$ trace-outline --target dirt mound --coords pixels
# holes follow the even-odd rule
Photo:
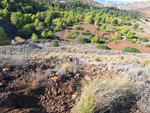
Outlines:
[[[142,53],[150,53],[150,48],[144,46],[140,46],[131,42],[120,40],[116,40],[118,41],[114,41],[107,44],[107,46],[113,50],[122,50],[126,47],[133,47],[137,49]]]

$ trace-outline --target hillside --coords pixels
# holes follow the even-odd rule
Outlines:
[[[120,9],[131,10],[135,10],[146,11],[150,11],[150,1],[146,1],[140,2],[134,1],[136,2],[132,2],[124,4],[118,4],[114,2],[105,2],[104,5],[107,6],[116,6]]]
[[[139,11],[134,11],[120,10],[116,7],[111,7],[116,4],[111,2],[107,3],[105,8],[101,3],[96,2],[93,0],[54,0],[1,0],[0,5],[0,112],[3,113],[150,113],[150,60],[150,19],[141,17]]]

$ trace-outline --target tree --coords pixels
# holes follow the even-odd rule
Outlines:
[[[117,40],[121,39],[121,33],[119,33],[115,34],[112,38],[113,40]]]
[[[133,27],[135,29],[139,27],[139,23],[135,23]]]
[[[132,39],[134,37],[135,33],[136,32],[130,31],[125,35],[125,36],[130,39]]]
[[[47,34],[47,38],[53,39],[57,37],[56,36],[52,31],[49,31]]]
[[[34,42],[38,42],[38,37],[34,32],[31,37],[31,40]]]
[[[69,37],[69,34],[68,29],[66,29],[64,37],[67,38]]]
[[[41,21],[38,25],[38,29],[41,30],[44,28],[44,23],[42,22]]]
[[[99,43],[99,41],[100,37],[96,35],[97,36],[95,36],[91,39],[91,43],[94,44],[95,43]]]
[[[39,19],[36,19],[34,23],[35,26],[37,27],[40,22]]]
[[[22,27],[22,28],[18,30],[18,35],[25,38],[29,38],[31,35],[35,30],[35,28],[33,24],[26,24],[26,25]]]
[[[52,22],[50,17],[48,15],[45,19],[44,23],[48,24],[46,25],[51,25]]]
[[[4,29],[2,28],[4,27],[0,27],[0,42],[3,41],[7,40],[7,34],[6,34]]]
[[[45,32],[44,30],[41,34],[42,38],[47,38],[46,30]]]

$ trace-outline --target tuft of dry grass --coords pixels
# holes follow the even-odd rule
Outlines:
[[[121,110],[131,107],[130,105],[133,103],[133,96],[132,89],[136,86],[135,83],[131,82],[127,77],[115,77],[111,78],[107,76],[106,76],[99,79],[98,78],[88,82],[89,83],[84,84],[82,89],[81,91],[81,95],[78,100],[77,98],[76,105],[76,111],[79,113],[94,113],[99,112],[97,113],[114,112],[122,112]]]
[[[68,62],[63,64],[62,64],[61,68],[57,71],[57,75],[64,76],[62,75],[67,75],[67,73],[71,73],[76,74],[79,72],[80,66],[75,64],[72,62]]]
[[[148,58],[146,58],[142,60],[142,64],[144,65],[145,69],[150,69],[150,59]]]

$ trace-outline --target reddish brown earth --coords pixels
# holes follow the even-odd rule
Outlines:
[[[136,35],[134,36],[140,37],[144,37],[148,39],[149,41],[150,39],[150,34],[144,33],[146,32],[140,32],[142,31],[139,30],[135,31]]]
[[[133,47],[137,49],[142,53],[150,53],[150,48],[144,46],[140,46],[131,42],[120,40],[116,40],[118,41],[114,41],[107,44],[107,46],[113,50],[122,50],[126,47]]]
[[[64,37],[65,33],[65,30],[61,31],[59,31],[55,33],[59,38],[60,36],[60,39],[71,41],[69,42],[76,42],[76,39],[71,39],[71,37],[67,38],[67,39]],[[78,30],[74,30],[72,27],[72,26],[65,28],[68,29],[70,35],[71,33],[72,32],[79,32],[80,33],[84,31]]]
[[[6,65],[0,67],[0,100],[0,109],[1,113],[55,113],[70,113],[75,104],[75,99],[72,95],[77,96],[82,83],[86,80],[88,80],[99,75],[112,74],[112,72],[106,71],[108,69],[104,68],[104,69],[98,66],[90,64],[82,65],[78,75],[70,72],[68,73],[64,76],[60,76],[56,74],[56,69],[54,69],[58,66],[61,66],[61,63],[62,59],[52,58],[48,58],[50,59],[45,59],[41,62],[37,62],[42,59],[38,59],[29,61],[25,64],[19,65],[14,66],[13,64],[8,66]],[[47,74],[46,70],[49,70]],[[75,64],[77,65],[81,65],[82,64]],[[63,61],[66,62],[68,61]]]
[[[112,38],[113,35],[114,37],[114,33],[112,32],[107,32],[99,31],[95,28],[97,28],[97,26],[88,24],[78,24],[78,26],[80,26],[83,30],[82,31],[80,30],[75,30],[71,27],[74,27],[72,26],[65,28],[69,30],[69,34],[71,34],[71,32],[79,32],[80,33],[84,31],[85,28],[86,29],[94,35],[98,35],[99,36],[103,35],[107,37],[108,38]],[[65,40],[64,34],[65,36],[65,30],[61,31],[59,31],[55,33],[58,37],[61,37],[59,38]],[[76,42],[76,39],[71,39],[71,37],[69,38],[67,38],[67,40],[72,42]]]
[[[87,24],[79,24],[79,25],[82,29],[86,29],[94,35],[98,35],[99,36],[103,35],[107,37],[108,38],[112,38],[113,35],[114,37],[114,33],[112,32],[107,32],[99,31],[96,29],[98,26]]]

